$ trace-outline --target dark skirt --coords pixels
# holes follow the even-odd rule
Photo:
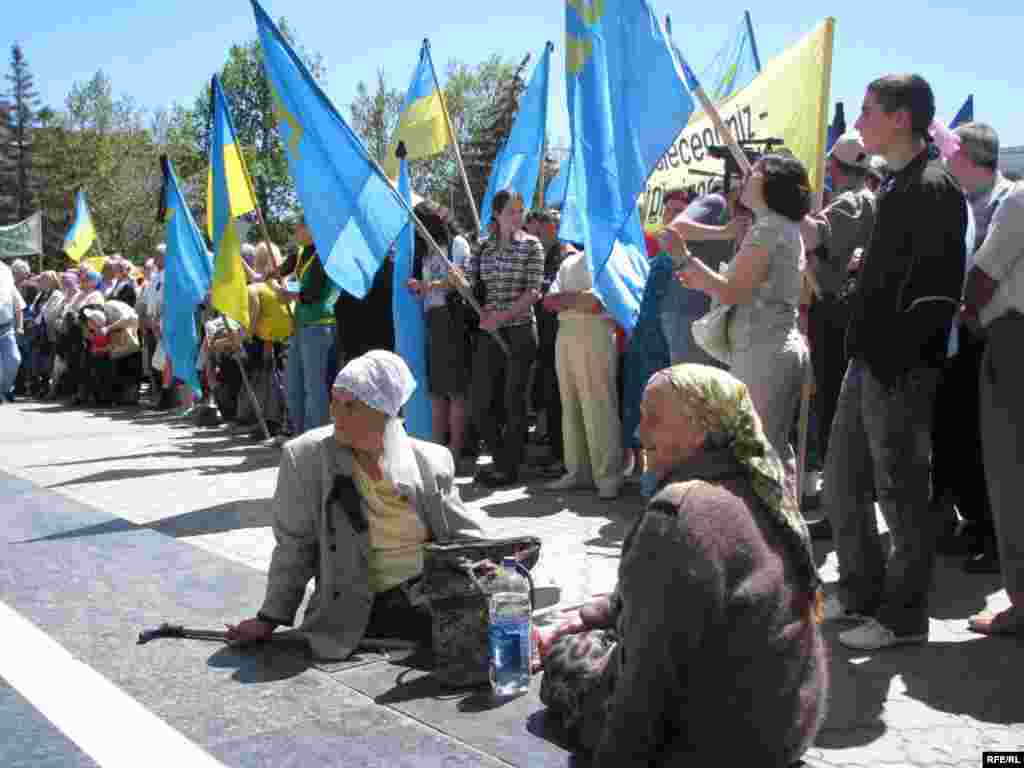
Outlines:
[[[559,718],[570,746],[575,749],[593,751],[600,741],[619,670],[617,649],[618,643],[616,631],[607,629],[593,629],[581,633],[564,636],[555,642],[544,660],[544,669],[540,693],[541,700],[548,708],[549,712]]]
[[[426,314],[428,359],[427,364],[429,394],[434,397],[460,397],[467,395],[469,378],[467,348],[464,339],[464,324],[459,311],[454,312],[446,305],[429,309]]]

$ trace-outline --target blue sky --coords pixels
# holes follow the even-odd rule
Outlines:
[[[676,0],[654,0],[655,11],[672,13],[675,39],[698,71],[720,46],[746,9],[750,9],[762,61],[776,55],[830,14],[837,18],[831,101],[843,100],[851,127],[868,81],[885,72],[916,71],[928,78],[935,89],[939,116],[949,121],[970,92],[975,95],[975,118],[994,124],[1004,146],[1024,144],[1024,107],[1009,82],[1024,16],[1010,0],[994,0],[966,9],[963,3],[865,0],[841,8],[789,2],[753,4],[725,0],[697,5]],[[256,37],[251,5],[245,0],[171,0],[159,3],[46,0],[5,10],[4,43],[21,42],[45,103],[59,107],[74,81],[88,79],[100,67],[111,77],[115,92],[131,94],[141,105],[152,108],[178,102],[191,105],[200,88],[224,62],[228,45]],[[502,3],[456,0],[423,3],[399,0],[357,3],[334,0],[267,0],[263,6],[274,19],[285,16],[303,45],[326,56],[328,94],[346,117],[358,80],[371,80],[382,66],[393,85],[405,91],[422,39],[429,36],[438,70],[451,57],[475,64],[495,51],[518,61],[528,50],[538,56],[546,39],[555,42],[557,67],[553,66],[551,135],[557,144],[567,139],[562,54],[565,10],[563,0],[518,0]]]

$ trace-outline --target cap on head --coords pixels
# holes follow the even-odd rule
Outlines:
[[[859,132],[851,131],[838,138],[829,153],[829,157],[833,157],[845,165],[866,170],[871,168],[871,156],[866,150]]]

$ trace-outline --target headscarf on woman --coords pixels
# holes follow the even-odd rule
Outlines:
[[[727,372],[714,367],[695,364],[681,364],[663,370],[654,375],[665,377],[678,401],[678,407],[699,425],[706,433],[705,447],[710,450],[728,450],[747,473],[754,492],[791,545],[791,550],[798,558],[808,592],[817,592],[821,585],[814,559],[810,536],[806,525],[794,500],[784,492],[784,472],[782,463],[767,439],[745,384]]]
[[[391,352],[383,350],[373,350],[352,360],[338,373],[332,389],[346,391],[365,404],[389,417],[384,431],[381,469],[393,485],[416,485],[419,478],[419,467],[412,448],[412,444],[400,417],[401,408],[407,403],[417,386],[414,376],[402,358]]]

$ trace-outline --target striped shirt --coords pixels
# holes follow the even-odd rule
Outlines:
[[[508,243],[503,245],[498,239],[491,239],[483,243],[479,251],[471,256],[466,265],[465,273],[471,287],[475,291],[481,281],[486,288],[485,306],[500,312],[508,311],[525,291],[532,289],[540,293],[544,278],[545,256],[544,249],[537,238],[521,233]],[[499,326],[512,327],[534,323],[534,311],[532,305],[527,312]]]

